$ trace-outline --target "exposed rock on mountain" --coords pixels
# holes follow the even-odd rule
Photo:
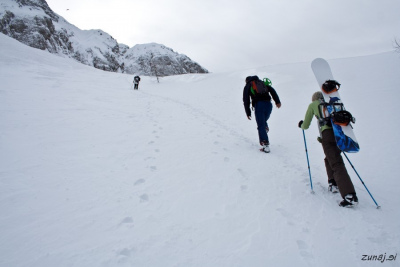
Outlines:
[[[68,22],[63,18],[52,11],[45,0],[0,0],[0,32],[13,38],[29,46],[63,56],[72,58],[84,64],[108,71],[117,72],[133,73],[141,75],[164,76],[191,73],[209,73],[206,69],[186,56],[173,51],[172,49],[156,43],[137,45],[131,48],[124,44],[120,44],[110,35],[100,30],[81,30]]]
[[[138,73],[143,71],[147,74],[161,76],[165,76],[173,74],[198,73],[207,73],[207,71],[198,64],[194,62],[188,57],[184,55],[176,53],[172,49],[156,43],[150,43],[152,44],[136,45],[127,51],[124,56],[126,64],[125,63],[125,68],[128,73]]]

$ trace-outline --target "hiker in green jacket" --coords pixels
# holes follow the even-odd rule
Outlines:
[[[339,191],[343,199],[339,205],[343,207],[350,207],[359,203],[356,194],[355,189],[349,175],[348,174],[341,155],[341,151],[337,146],[333,130],[331,123],[324,123],[326,120],[321,120],[320,105],[321,101],[323,101],[323,93],[319,91],[313,94],[312,101],[307,110],[304,120],[299,122],[298,126],[304,130],[308,129],[314,116],[318,119],[319,124],[320,138],[318,138],[322,144],[325,156],[325,164],[327,175],[328,175],[329,191],[336,193]]]

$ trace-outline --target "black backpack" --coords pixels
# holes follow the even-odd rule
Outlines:
[[[251,91],[253,95],[260,94],[268,94],[268,86],[262,81],[258,79],[257,79],[250,82],[251,84]]]
[[[332,126],[332,122],[335,124],[342,126],[346,126],[350,124],[351,123],[355,123],[355,119],[349,111],[345,110],[343,104],[341,103],[327,103],[324,101],[322,99],[319,105],[319,115],[320,113],[319,123],[320,127],[327,125],[331,127]],[[327,109],[328,106],[331,106],[333,111],[332,111],[330,115]]]

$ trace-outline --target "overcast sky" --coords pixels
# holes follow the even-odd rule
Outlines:
[[[256,67],[274,64],[310,61],[318,56],[329,59],[373,54],[393,50],[395,38],[400,39],[400,0],[67,0],[46,0],[52,10],[80,29],[100,29],[108,33],[118,41],[131,47],[137,44],[154,42],[162,44],[190,57],[211,72],[219,72]]]

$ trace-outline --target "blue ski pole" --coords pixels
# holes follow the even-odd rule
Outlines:
[[[357,175],[361,182],[364,186],[374,202],[376,205],[378,210],[380,207],[368,189],[364,182],[361,178],[360,176],[351,162],[347,156],[344,152],[343,150],[343,153],[353,169]]]
[[[303,135],[305,147],[306,154],[308,167],[309,175],[310,178],[311,192],[314,193],[313,188],[312,180],[311,175],[311,173],[309,161],[308,152],[306,142],[305,133],[303,128],[302,132],[303,130]]]

